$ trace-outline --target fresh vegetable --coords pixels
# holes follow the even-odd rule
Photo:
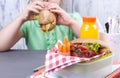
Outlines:
[[[38,20],[39,18],[39,14],[35,14],[34,17],[35,20]]]
[[[37,19],[42,31],[45,32],[51,31],[53,28],[54,30],[54,28],[56,25],[56,15],[52,12],[46,9],[44,9],[40,11],[39,16],[39,18],[36,14],[35,18]]]
[[[88,49],[92,50],[96,52],[98,52],[99,48],[100,48],[100,44],[96,42],[97,43],[88,43],[87,45]]]
[[[47,33],[49,29],[51,25],[52,24],[46,24],[46,31]]]
[[[69,37],[65,37],[64,39],[64,43],[63,44],[59,42],[58,43],[58,52],[64,55],[66,55],[70,54],[70,44],[68,38]]]

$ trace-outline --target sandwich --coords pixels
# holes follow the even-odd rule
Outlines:
[[[107,57],[112,55],[112,53],[108,46],[109,45],[107,45],[103,42],[98,40],[86,39],[76,39],[72,41],[71,40],[70,47],[70,55],[73,56],[83,58],[91,58],[95,57],[97,58],[91,59],[93,60],[102,58]],[[98,56],[100,57],[96,57],[97,56]]]
[[[56,18],[55,14],[50,11],[46,9],[44,9],[40,11],[38,21],[43,32],[47,32],[50,31],[55,27],[56,23]]]

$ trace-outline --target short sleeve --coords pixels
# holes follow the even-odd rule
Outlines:
[[[70,15],[73,19],[81,24],[82,24],[82,19],[79,13],[75,12],[76,13],[70,13]]]
[[[27,32],[28,28],[27,29],[29,22],[28,21],[26,22],[24,22],[21,27],[20,29],[20,33],[21,32],[23,37],[26,37],[27,36]]]

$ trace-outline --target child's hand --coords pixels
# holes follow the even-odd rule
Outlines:
[[[53,3],[49,3],[49,6],[47,8],[51,11],[57,14],[57,22],[58,24],[62,24],[68,26],[70,26],[74,21],[69,15],[68,13],[67,13],[61,8],[60,7],[58,4]]]
[[[45,8],[44,7],[43,2],[38,1],[34,1],[36,2],[33,2],[27,5],[26,9],[22,12],[21,16],[24,21],[31,20],[35,19],[34,18],[34,15],[39,13],[41,9]]]

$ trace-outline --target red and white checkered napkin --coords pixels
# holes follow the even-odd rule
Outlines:
[[[104,78],[120,78],[120,67],[118,68],[111,73]]]
[[[100,55],[90,58],[82,58],[70,56],[65,56],[58,53],[57,54],[57,49],[58,48],[54,47],[52,49],[47,51],[45,62],[45,72],[47,73],[59,70],[60,69],[62,69],[66,67],[79,62],[88,61],[95,58],[100,56]]]

